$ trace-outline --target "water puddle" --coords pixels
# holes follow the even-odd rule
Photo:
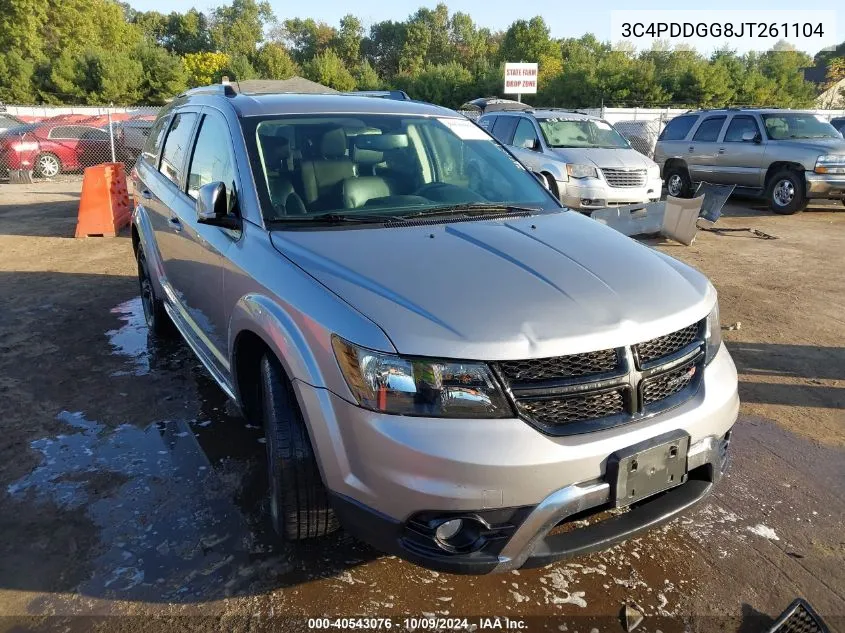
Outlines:
[[[113,354],[129,357],[132,361],[133,367],[131,371],[116,371],[113,376],[129,375],[142,376],[150,373],[150,354],[148,344],[148,330],[144,316],[141,297],[137,297],[113,307],[110,312],[117,315],[124,323],[120,328],[108,331],[105,333],[114,349]]]

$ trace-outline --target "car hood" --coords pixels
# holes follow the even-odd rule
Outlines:
[[[629,169],[645,169],[656,164],[651,159],[631,148],[608,149],[604,148],[557,148],[552,150],[553,154],[561,160],[567,163],[578,164],[591,164],[600,168]]]
[[[715,292],[706,278],[695,270],[573,211],[508,220],[483,220],[401,228],[361,227],[337,230],[276,231],[270,236],[276,249],[381,327],[401,354],[489,360],[544,357],[611,348],[645,340],[674,331],[706,316],[715,302]]]
[[[789,147],[797,147],[805,150],[816,151],[826,154],[845,154],[845,140],[841,139],[826,138],[824,139],[787,139],[779,140],[778,144],[784,144]]]

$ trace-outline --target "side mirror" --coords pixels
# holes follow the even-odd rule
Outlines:
[[[219,181],[206,184],[199,188],[196,203],[197,223],[232,229],[241,229],[240,219],[228,212],[226,192],[226,187],[224,183]]]
[[[742,133],[741,140],[744,142],[750,142],[759,143],[761,140],[759,133],[749,130]]]

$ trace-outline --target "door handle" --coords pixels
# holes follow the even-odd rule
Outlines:
[[[141,192],[141,196],[145,199],[150,200],[154,197],[151,191],[147,189],[143,189]]]
[[[724,154],[725,152],[725,148],[719,148],[718,153],[720,154]]]
[[[168,222],[173,229],[177,231],[181,231],[182,227],[181,223],[178,217],[172,214],[168,220]]]
[[[692,146],[689,146],[689,152],[693,152],[694,150],[694,146],[690,145]]]

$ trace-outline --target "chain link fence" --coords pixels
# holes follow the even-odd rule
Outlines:
[[[78,108],[39,106],[5,106],[0,109],[0,182],[37,182],[63,180],[80,180],[85,167],[110,162],[122,162],[127,172],[132,168],[141,152],[159,108],[155,107],[133,108]]]

